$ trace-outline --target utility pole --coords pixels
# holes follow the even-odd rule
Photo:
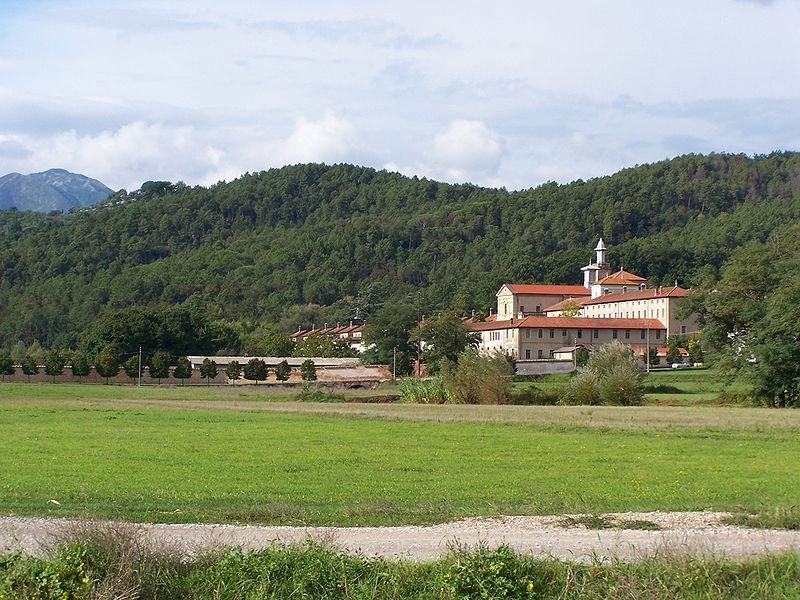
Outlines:
[[[421,336],[417,341],[417,379],[421,378]],[[417,327],[418,331],[421,331],[421,302],[420,293],[418,290],[418,314]]]
[[[142,366],[142,348],[140,345],[139,349],[139,353],[138,372],[138,386],[141,386]]]
[[[396,356],[397,346],[395,345],[393,349],[393,382],[396,382]]]

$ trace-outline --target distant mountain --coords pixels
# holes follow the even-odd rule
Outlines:
[[[72,208],[90,205],[108,198],[114,192],[101,182],[83,175],[72,173],[62,169],[52,169],[44,172],[27,175],[12,173],[0,178],[0,210],[15,207],[20,210],[47,212],[58,210],[67,211]]]

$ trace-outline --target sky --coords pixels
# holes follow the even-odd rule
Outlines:
[[[0,175],[63,168],[96,178],[114,189],[136,190],[147,179],[209,185],[251,172],[303,162],[351,163],[444,181],[519,189],[608,175],[621,169],[689,153],[721,152],[755,154],[800,148],[800,0],[480,0],[329,1],[311,0],[0,0]]]

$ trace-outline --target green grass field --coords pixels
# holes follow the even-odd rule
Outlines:
[[[794,505],[800,481],[796,458],[800,453],[800,412],[726,407],[566,407],[373,405],[349,403],[318,404],[265,400],[254,388],[166,389],[67,384],[0,384],[0,514],[109,517],[137,521],[252,522],[298,524],[389,524],[439,522],[467,515],[538,514],[640,510],[756,509]]]

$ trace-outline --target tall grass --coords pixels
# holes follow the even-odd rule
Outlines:
[[[440,404],[451,403],[454,399],[452,393],[445,384],[444,378],[440,377],[434,377],[426,380],[414,378],[405,379],[399,382],[398,386],[401,393],[401,397],[403,401],[419,404]]]
[[[332,546],[311,541],[297,546],[274,545],[261,550],[245,551],[235,548],[221,548],[204,555],[188,558],[177,553],[156,552],[133,535],[100,531],[63,543],[44,559],[15,554],[0,556],[0,598],[79,600],[99,598],[135,599],[158,598],[162,600],[193,599],[245,600],[266,598],[351,599],[453,599],[492,598],[503,599],[564,598],[568,599],[633,598],[661,599],[686,598],[797,598],[800,594],[800,554],[788,553],[741,561],[699,556],[670,555],[633,562],[595,560],[587,564],[519,555],[507,547],[454,547],[439,561],[418,563],[350,555]]]

